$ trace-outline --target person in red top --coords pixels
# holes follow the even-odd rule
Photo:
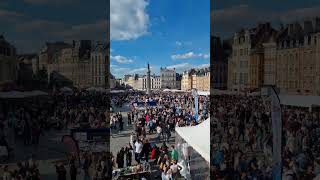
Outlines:
[[[145,118],[146,120],[146,124],[148,124],[149,119],[149,115],[147,113]]]
[[[153,145],[152,149],[151,154],[150,160],[157,159],[157,153],[158,149],[156,145]]]

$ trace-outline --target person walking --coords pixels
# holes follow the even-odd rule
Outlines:
[[[74,159],[73,161],[72,159],[69,166],[71,167],[69,167],[70,177],[71,180],[76,180],[77,178],[77,167],[75,165]]]
[[[67,179],[66,176],[67,173],[65,168],[63,164],[59,164],[61,165],[56,165],[57,180],[66,180]]]
[[[135,144],[135,160],[140,164],[141,157],[141,153],[142,151],[143,145],[140,139],[139,139],[135,142],[134,146]]]
[[[128,126],[131,125],[131,121],[132,121],[131,117],[131,113],[129,111],[127,114],[128,120],[127,124]]]

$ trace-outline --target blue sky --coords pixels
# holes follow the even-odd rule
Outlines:
[[[160,67],[175,67],[179,72],[194,67],[204,67],[209,65],[209,51],[210,41],[209,37],[210,31],[210,0],[199,1],[191,0],[135,0],[131,2],[124,0],[111,0],[111,19],[110,23],[111,31],[111,71],[115,76],[120,77],[124,74],[131,74],[133,73],[144,74],[148,62],[150,63],[152,73],[158,74]]]
[[[277,28],[281,23],[285,24],[296,21],[300,21],[306,18],[311,18],[316,16],[320,16],[320,0],[281,0],[283,1],[275,0],[262,1],[250,0],[213,0],[213,11],[211,12],[214,22],[212,27],[213,31],[211,31],[214,35],[218,35],[224,38],[228,38],[232,36],[234,32],[238,31],[241,28],[252,27],[256,26],[260,22],[271,22],[272,25]]]
[[[107,19],[109,12],[109,8],[106,0],[96,0],[92,1],[84,0],[15,0],[0,0],[0,22],[1,26],[0,33],[4,34],[6,39],[17,47],[18,52],[23,53],[38,52],[46,41],[62,41],[76,39],[106,40],[105,39],[107,28]]]

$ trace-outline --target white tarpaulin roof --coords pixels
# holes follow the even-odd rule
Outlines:
[[[188,92],[186,91],[175,89],[164,89],[163,92]]]
[[[244,95],[244,93],[235,91],[225,90],[214,89],[211,91],[213,95]]]
[[[111,90],[111,93],[118,93],[125,92],[125,90]]]
[[[198,91],[198,95],[203,96],[209,96],[210,94],[210,92],[208,91]]]
[[[320,96],[311,96],[293,95],[285,95],[281,94],[279,95],[280,101],[280,103],[284,105],[294,106],[305,107],[311,107],[313,105],[320,105]]]
[[[177,127],[175,129],[176,133],[177,133],[195,150],[208,162],[210,162],[210,118],[209,118],[197,126]]]
[[[35,96],[48,95],[47,93],[42,91],[36,90],[32,91],[24,91],[26,92],[17,91],[1,92],[0,93],[0,98],[9,98],[7,99],[14,98],[23,98]]]

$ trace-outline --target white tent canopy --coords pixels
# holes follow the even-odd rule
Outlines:
[[[125,90],[111,90],[111,93],[120,93],[125,92]]]
[[[235,91],[225,90],[214,89],[210,92],[212,92],[212,95],[244,95],[244,93]]]
[[[208,119],[196,126],[180,127],[176,127],[175,130],[179,135],[182,138],[195,150],[208,162],[210,162],[210,118],[208,118]]]
[[[186,91],[175,89],[164,89],[163,92],[188,92]]]
[[[210,92],[208,91],[198,91],[198,95],[203,96],[209,96],[210,94]]]
[[[280,103],[284,105],[292,106],[307,107],[311,107],[313,105],[320,105],[320,96],[311,96],[293,95],[287,95],[281,94],[279,95],[280,101]]]

